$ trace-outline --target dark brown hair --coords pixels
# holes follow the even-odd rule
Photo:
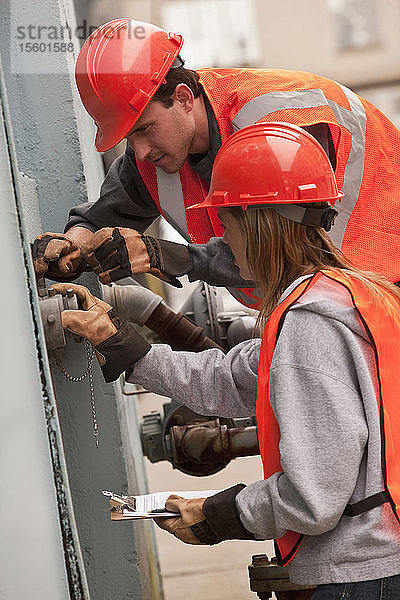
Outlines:
[[[157,101],[167,108],[172,106],[173,102],[173,95],[176,87],[182,83],[188,86],[191,90],[195,98],[201,94],[201,86],[199,83],[199,76],[195,71],[187,69],[183,67],[176,67],[169,70],[166,76],[166,83],[162,84],[153,96],[153,100]]]

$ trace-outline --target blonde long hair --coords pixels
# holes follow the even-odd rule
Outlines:
[[[272,208],[251,208],[244,210],[240,207],[233,207],[229,210],[238,222],[246,241],[246,260],[253,278],[257,283],[262,299],[262,305],[257,324],[261,331],[267,319],[276,306],[283,291],[300,276],[315,273],[322,269],[329,269],[359,279],[376,294],[380,294],[380,286],[394,294],[400,303],[400,289],[385,278],[375,273],[363,271],[352,265],[342,253],[336,248],[323,228],[306,226],[281,216]],[[313,203],[313,208],[324,208],[328,203]],[[310,204],[297,204],[305,208]]]

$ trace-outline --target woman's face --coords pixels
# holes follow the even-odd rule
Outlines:
[[[245,236],[241,229],[238,221],[232,214],[228,208],[222,208],[218,210],[218,215],[225,230],[222,240],[229,245],[235,259],[234,263],[238,266],[241,277],[246,280],[253,280],[247,264],[246,255],[246,241]]]

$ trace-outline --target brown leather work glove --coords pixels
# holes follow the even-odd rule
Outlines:
[[[96,232],[85,249],[88,256],[88,263],[103,284],[108,284],[114,281],[140,273],[150,273],[162,280],[180,289],[183,285],[175,278],[186,273],[191,269],[191,259],[187,246],[143,235],[133,229],[125,228],[103,228]]]
[[[55,284],[51,287],[58,293],[65,295],[71,288],[77,296],[79,304],[83,310],[66,310],[61,313],[61,319],[63,327],[87,339],[92,343],[106,382],[115,381],[121,373],[129,369],[150,350],[151,346],[129,323],[120,319],[111,305],[92,295],[90,291],[83,286],[75,284]]]
[[[238,494],[243,490],[245,484],[238,484],[205,499],[184,499],[173,494],[167,499],[165,506],[168,510],[181,513],[180,517],[157,518],[153,519],[159,527],[171,533],[176,537],[186,543],[193,544],[213,545],[229,539],[254,539],[254,535],[245,529],[240,519],[235,499]]]
[[[222,540],[215,536],[209,527],[202,510],[205,499],[185,499],[175,495],[170,495],[165,504],[166,509],[175,512],[181,512],[181,517],[161,518],[154,519],[157,525],[185,543],[195,545],[212,545]]]
[[[46,278],[57,281],[70,281],[80,276],[86,267],[86,258],[82,253],[79,247],[65,236],[61,234],[48,232],[37,237],[31,246],[33,261],[36,274],[38,278],[46,277]]]

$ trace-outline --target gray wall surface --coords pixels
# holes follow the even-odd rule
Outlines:
[[[1,40],[0,49],[3,62],[23,198],[23,216],[30,240],[43,231],[62,231],[70,208],[80,202],[95,198],[101,182],[102,170],[101,159],[91,151],[94,135],[89,121],[78,101],[71,79],[71,74],[77,48],[54,51],[54,43],[47,40],[44,51],[27,51],[28,27],[37,38],[39,23],[49,27],[75,27],[73,10],[67,3],[54,0],[32,1],[12,0],[11,4],[2,2],[0,9]],[[106,509],[107,501],[101,494],[102,489],[127,492],[127,480],[114,387],[103,382],[96,363],[94,370],[97,417],[99,425],[99,449],[94,444],[88,382],[70,383],[53,366],[52,374],[73,506],[90,595],[95,600],[118,598],[129,600],[154,597],[155,592],[141,583],[149,579],[145,541],[139,549],[132,525],[111,523]],[[74,375],[80,375],[86,368],[86,357],[83,344],[68,344],[64,366]],[[83,279],[97,295],[100,290],[92,274]],[[64,598],[59,592],[46,596],[31,595],[30,598]],[[27,337],[32,335],[32,328],[26,324]],[[141,454],[135,457],[140,471]],[[24,393],[32,394],[28,386]],[[22,31],[26,37],[19,40]],[[20,269],[14,260],[14,269]]]
[[[0,73],[0,236],[1,242],[0,265],[4,285],[0,300],[0,372],[2,407],[2,417],[0,427],[0,461],[1,483],[0,506],[0,598],[7,600],[18,600],[23,597],[66,600],[70,597],[54,479],[46,422],[43,407],[45,391],[40,375],[40,359],[34,334],[35,320],[31,308],[30,294],[20,228],[13,167],[15,157],[12,153],[12,132],[6,118],[6,101]]]

